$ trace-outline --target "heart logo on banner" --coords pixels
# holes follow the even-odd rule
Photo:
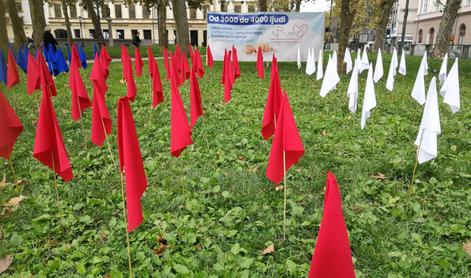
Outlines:
[[[300,25],[295,25],[297,24],[293,25],[293,30],[298,37],[298,38],[302,38],[307,32],[309,28],[310,27],[306,24]]]

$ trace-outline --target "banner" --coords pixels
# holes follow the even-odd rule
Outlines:
[[[233,13],[211,12],[207,15],[208,42],[211,47],[214,60],[223,60],[224,50],[229,49],[233,46],[237,48],[239,61],[255,61],[257,57],[257,50],[261,46],[264,56],[264,60],[270,60],[273,53],[275,54],[279,61],[297,61],[297,49],[300,48],[301,58],[304,62],[307,57],[308,48],[315,48],[316,61],[320,49],[323,45],[324,33],[324,13]]]

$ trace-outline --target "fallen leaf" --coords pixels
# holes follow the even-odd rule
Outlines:
[[[269,246],[263,250],[261,254],[264,255],[274,253],[275,249],[275,245],[273,244]]]
[[[321,133],[321,136],[326,136],[326,132],[324,129]]]
[[[464,244],[463,248],[466,253],[471,257],[471,240],[469,241],[467,242],[469,243]]]
[[[8,202],[3,205],[9,207],[14,207],[18,206],[20,202],[24,199],[24,196],[22,195],[19,196],[11,198]]]
[[[7,270],[11,264],[13,260],[13,257],[10,255],[8,255],[3,258],[0,259],[0,274],[1,274]]]
[[[6,177],[4,173],[3,178],[3,179],[0,183],[0,188],[4,188],[6,185]]]
[[[372,177],[377,179],[380,180],[385,180],[386,177],[385,176],[383,173],[379,173],[376,175],[372,176]]]
[[[157,239],[158,244],[159,242],[159,246],[158,248],[153,250],[154,253],[159,256],[162,256],[164,252],[167,248],[168,247],[168,243],[166,239],[165,240],[162,236],[158,236]]]
[[[276,186],[275,189],[275,191],[280,191],[284,189],[284,187],[282,186]]]

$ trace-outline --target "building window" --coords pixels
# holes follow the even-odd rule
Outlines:
[[[54,13],[56,18],[62,18],[62,14],[61,5],[59,4],[55,4],[53,5],[54,9]]]
[[[16,6],[18,13],[22,12],[22,4],[20,2],[16,2]]]
[[[74,29],[74,34],[75,38],[80,38],[81,37],[80,30],[81,29]]]
[[[418,43],[422,43],[423,39],[423,31],[424,30],[420,29],[418,35]]]
[[[110,17],[110,10],[108,6],[107,5],[103,5],[101,8],[102,12],[102,18],[107,19],[105,18]]]
[[[124,34],[124,30],[122,29],[117,29],[116,32],[116,37],[119,39],[123,39],[125,38]]]
[[[131,30],[132,39],[133,39],[137,36],[135,35],[138,35],[139,31],[138,33],[138,30],[134,29]]]
[[[122,18],[122,6],[118,4],[115,4],[115,18],[120,19]]]
[[[235,12],[237,13],[241,13],[241,5],[239,4],[235,4],[234,9]]]
[[[422,5],[422,13],[423,13],[427,12],[428,4],[428,0],[423,0]]]
[[[461,24],[460,27],[459,33],[459,37],[458,44],[464,44],[464,39],[466,32],[466,26],[465,24]]]
[[[432,27],[429,32],[429,44],[433,44],[434,42],[434,37],[435,29]]]
[[[143,18],[144,19],[149,19],[150,17],[150,12],[148,7],[144,6],[142,6]]]
[[[96,34],[95,29],[89,29],[89,38],[92,39],[96,39]]]
[[[152,34],[151,30],[143,30],[143,35],[145,40],[152,40]]]
[[[127,8],[129,8],[129,18],[132,19],[136,19],[135,6],[133,5],[131,5]]]
[[[75,5],[71,5],[69,6],[70,14],[70,18],[77,18],[77,12],[76,7]]]

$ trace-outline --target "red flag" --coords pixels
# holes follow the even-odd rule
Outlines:
[[[38,64],[38,67],[40,75],[40,85],[42,92],[46,94],[48,96],[56,96],[57,92],[55,84],[51,76],[47,67],[44,59],[41,53],[39,51],[37,60]]]
[[[127,64],[129,59],[127,58],[130,58],[127,47],[126,47],[123,45],[121,45],[121,55],[122,73],[122,79],[125,80],[126,80],[126,76]]]
[[[225,77],[227,73],[226,70],[227,69],[226,65],[228,61],[226,60],[228,60],[227,49],[225,49],[223,61],[222,74],[221,80],[220,82],[221,84],[225,84]]]
[[[148,56],[149,72],[150,76],[152,80],[152,89],[153,95],[152,102],[152,106],[155,110],[155,108],[158,104],[163,102],[164,100],[162,85],[160,74],[157,63],[156,62],[151,48],[149,46],[148,51]]]
[[[189,79],[190,75],[190,70],[187,58],[185,53],[183,52],[181,52],[182,69],[182,73],[184,78],[183,80],[185,80]]]
[[[269,159],[266,172],[266,175],[268,179],[277,184],[282,180],[284,176],[283,165],[285,164],[285,170],[287,172],[293,164],[297,163],[304,153],[304,147],[296,126],[296,124],[289,102],[286,91],[283,96],[279,114],[277,120],[277,125],[271,148]],[[284,162],[283,156],[285,159],[285,163]]]
[[[262,135],[265,140],[269,139],[275,132],[276,126],[276,120],[279,114],[281,104],[282,100],[282,91],[276,62],[276,58],[274,58],[275,63],[272,64],[272,69],[270,79],[270,84],[266,103],[263,117],[262,126]]]
[[[13,150],[14,145],[17,139],[23,130],[23,126],[19,119],[2,92],[0,90],[0,135],[0,157],[3,157],[8,160]]]
[[[261,47],[258,48],[257,58],[257,62],[256,66],[258,75],[259,78],[263,80],[264,78],[264,72],[263,57],[263,53]]]
[[[201,78],[203,78],[204,74],[204,67],[202,63],[202,60],[200,52],[198,48],[195,51],[194,55],[195,57],[195,62],[198,76]]]
[[[7,88],[10,88],[19,83],[19,76],[16,61],[11,49],[9,49],[8,54],[8,60],[7,79]]]
[[[136,84],[134,78],[132,68],[132,64],[131,59],[132,58],[128,57],[128,61],[126,63],[126,77],[127,93],[127,97],[133,102],[134,102],[137,92]]]
[[[82,77],[81,77],[79,68],[81,67],[79,60],[77,65],[73,58],[70,66],[69,79],[69,86],[71,91],[72,107],[71,111],[72,119],[76,121],[80,119],[84,110],[92,106],[87,92],[83,83]]]
[[[166,72],[166,79],[169,80],[170,80],[169,69],[169,63],[168,52],[166,48],[164,48],[163,51],[164,61],[164,65]]]
[[[105,46],[103,45],[100,52],[100,59],[104,62],[104,66],[105,64],[107,71],[109,67],[110,62],[111,64],[112,59],[107,50]]]
[[[139,78],[142,74],[142,70],[143,62],[141,56],[139,47],[135,47],[135,64],[136,74]]]
[[[194,50],[192,45],[190,45],[192,44],[188,45],[189,54],[190,56],[190,58],[193,62],[194,54]]]
[[[30,52],[28,52],[27,73],[27,92],[30,96],[35,90],[40,89],[40,74],[37,60],[34,57]]]
[[[47,166],[57,173],[66,182],[72,180],[73,176],[72,169],[69,161],[68,156],[63,140],[61,132],[50,96],[47,91],[43,90],[42,98],[39,113],[36,130],[33,154],[34,157],[43,164]],[[42,84],[43,88],[47,87],[47,84]]]
[[[227,104],[231,99],[231,92],[233,87],[234,77],[234,71],[232,67],[231,59],[229,55],[225,53],[224,72],[223,76],[224,80],[224,100]]]
[[[341,197],[340,191],[337,184],[336,178],[329,170],[326,181],[326,188],[324,198],[324,209],[323,216],[320,227],[312,260],[308,277],[311,278],[335,277],[344,278],[355,277],[354,269],[347,231],[342,210]]]
[[[237,53],[237,49],[233,46],[232,47],[232,61],[234,66],[235,74],[235,78],[241,77],[240,76],[240,69],[238,59]]]
[[[142,223],[143,217],[141,203],[141,198],[147,187],[147,182],[136,130],[131,108],[130,107],[128,97],[123,97],[118,100],[117,109],[117,139],[120,163],[120,169],[124,172],[126,187],[126,201],[128,221],[128,232],[132,231]]]
[[[75,45],[76,44],[72,44],[71,53],[71,65],[74,64],[80,66],[78,67],[82,67],[81,60],[77,49]]]
[[[201,94],[199,86],[197,77],[196,76],[196,68],[197,67],[193,66],[193,70],[191,71],[190,80],[190,124],[192,128],[193,128],[199,117],[203,115],[202,103]]]
[[[98,146],[101,146],[106,138],[106,134],[111,134],[112,130],[112,124],[106,104],[105,99],[105,95],[107,88],[106,83],[104,79],[104,72],[101,64],[98,59],[98,55],[95,56],[95,61],[93,65],[91,73],[90,78],[93,84],[92,116],[91,133],[91,139],[92,143]]]
[[[152,67],[155,61],[155,59],[151,46],[148,46],[147,50],[148,56],[148,66],[149,76],[153,77],[152,76]]]
[[[206,49],[206,63],[209,68],[212,68],[214,63],[212,54],[211,49],[209,45],[209,43]]]
[[[193,144],[192,137],[192,132],[188,120],[184,106],[178,89],[176,77],[175,61],[173,58],[169,64],[171,73],[171,152],[172,156],[179,157],[182,151],[189,145]]]

